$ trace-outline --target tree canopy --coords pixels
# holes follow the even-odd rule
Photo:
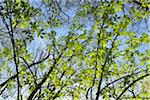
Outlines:
[[[150,42],[150,9],[149,0],[0,0],[0,98],[5,100],[9,99],[22,100],[100,100],[104,99],[106,100],[113,99],[118,100],[136,98],[150,98],[150,46],[149,48]]]

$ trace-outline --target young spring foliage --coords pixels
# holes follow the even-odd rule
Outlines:
[[[150,37],[148,19],[150,7],[147,0],[66,0],[43,0],[39,1],[29,0],[1,0],[0,3],[0,98],[7,100],[8,99],[14,98],[18,100],[37,100],[35,99],[44,100],[64,100],[68,99],[79,100],[90,100],[109,99],[113,98],[117,100],[119,99],[132,98],[150,98],[150,91],[148,90],[150,81],[149,79],[150,71],[150,47],[149,49]]]

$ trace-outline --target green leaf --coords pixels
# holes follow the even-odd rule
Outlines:
[[[20,28],[24,28],[28,26],[28,22],[26,21],[20,24]]]

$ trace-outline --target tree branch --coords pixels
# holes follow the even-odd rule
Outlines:
[[[34,61],[32,64],[28,65],[26,69],[24,70],[26,70],[33,66],[41,63],[48,59],[50,55],[50,51],[49,51],[48,55],[43,59],[34,63]],[[0,86],[1,88],[11,80],[16,78],[17,76],[17,74],[16,74],[12,76],[4,82],[0,84]],[[23,58],[24,62],[27,64],[28,64],[25,59],[22,57],[20,58]],[[19,72],[20,73],[22,70]]]
[[[98,86],[98,89],[96,95],[96,100],[98,100],[100,93],[101,93],[100,90],[102,82],[103,75],[104,69],[108,60],[109,60],[109,56],[111,53],[114,46],[114,44],[116,40],[119,35],[120,34],[117,34],[114,39],[112,43],[112,46],[109,51],[107,55],[106,59],[103,65],[102,66],[102,71],[100,79]]]
[[[39,84],[37,84],[35,88],[30,94],[27,100],[32,100],[37,91],[40,89],[44,82],[46,82],[47,79],[49,75],[50,75],[54,68],[57,63],[57,62],[62,56],[64,52],[62,52],[61,53],[58,57],[57,59],[54,59],[54,63],[53,64],[51,68],[50,66],[50,69],[47,74],[45,74],[44,78],[42,80]],[[67,48],[67,44],[68,44],[70,39],[72,36],[71,32],[68,37],[69,37],[67,41],[66,40],[66,44],[64,48],[63,47],[63,51],[65,51]]]
[[[100,93],[106,88],[110,85],[118,81],[127,77],[129,77],[133,75],[134,74],[138,74],[142,72],[143,71],[138,71],[138,72],[127,75],[119,78],[109,83],[100,90]]]
[[[135,80],[131,83],[120,93],[116,99],[117,100],[119,100],[122,95],[134,84],[140,80],[150,75],[150,74],[145,74],[147,75],[142,76]]]

